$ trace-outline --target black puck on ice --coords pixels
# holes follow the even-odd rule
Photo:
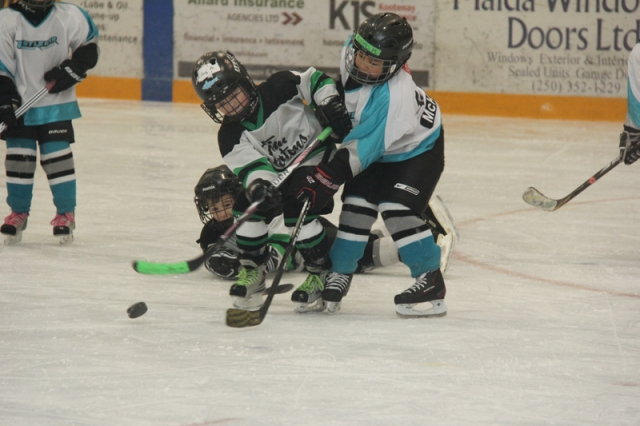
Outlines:
[[[129,318],[134,319],[139,317],[146,313],[148,309],[147,305],[143,302],[139,302],[130,306],[127,310],[127,314]]]

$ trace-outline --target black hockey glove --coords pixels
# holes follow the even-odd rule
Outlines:
[[[326,206],[331,201],[341,185],[344,183],[344,179],[334,178],[335,172],[326,164],[321,163],[312,170],[306,177],[296,195],[298,201],[303,202],[308,197],[311,201],[310,210],[319,210]]]
[[[218,276],[225,279],[235,279],[239,272],[241,265],[238,259],[238,253],[235,252],[226,247],[223,247],[204,262],[206,269]]]
[[[315,109],[315,116],[323,127],[330,127],[333,129],[333,133],[341,139],[345,137],[352,130],[352,124],[347,110],[339,96],[330,96],[321,102]]]
[[[49,92],[53,94],[67,90],[86,78],[86,73],[79,66],[75,64],[73,60],[68,59],[64,61],[58,66],[48,71],[44,75],[44,81],[49,82],[56,79],[56,82]]]
[[[0,96],[0,122],[4,123],[8,128],[18,125],[18,118],[16,118],[15,111],[21,104],[21,100],[18,98],[10,96]]]
[[[282,204],[282,194],[271,182],[258,178],[251,182],[248,186],[245,193],[249,201],[253,203],[253,202],[262,200],[261,210],[267,210]]]
[[[620,135],[620,149],[623,156],[623,160],[626,165],[632,164],[640,158],[640,131],[635,132],[627,127],[625,127],[625,131]]]

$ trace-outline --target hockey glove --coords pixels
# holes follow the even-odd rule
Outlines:
[[[313,168],[311,172],[307,175],[296,195],[296,199],[302,203],[307,198],[311,200],[310,210],[319,210],[326,206],[331,201],[341,185],[345,182],[343,179],[333,177],[336,173],[326,164],[322,163]]]
[[[282,195],[280,191],[268,181],[258,178],[251,182],[246,189],[246,195],[249,201],[253,202],[262,200],[261,210],[267,210],[282,204]]]
[[[2,122],[9,128],[18,124],[18,118],[16,118],[15,111],[21,104],[21,100],[18,98],[10,96],[0,96],[0,122]]]
[[[241,265],[238,259],[238,253],[237,253],[224,247],[213,254],[210,258],[206,260],[205,265],[206,269],[218,276],[225,279],[235,279],[239,272]]]
[[[58,66],[48,71],[44,75],[44,80],[48,82],[55,80],[56,82],[49,92],[53,94],[67,90],[86,78],[86,73],[70,59],[69,59],[64,61]]]
[[[315,116],[323,127],[330,127],[333,129],[333,133],[341,139],[345,137],[352,130],[352,124],[347,111],[339,96],[330,96],[320,103],[315,110]]]
[[[640,131],[636,132],[630,131],[628,127],[625,127],[625,131],[620,135],[620,149],[623,156],[623,160],[626,165],[632,164],[640,158]]]

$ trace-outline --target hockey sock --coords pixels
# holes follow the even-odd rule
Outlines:
[[[397,203],[381,203],[379,206],[385,225],[390,233],[398,248],[398,252],[402,262],[410,268],[412,277],[417,277],[423,273],[429,271],[439,268],[440,262],[440,249],[435,242],[429,226],[423,220],[407,207]]]
[[[357,270],[358,262],[363,255],[366,246],[369,239],[370,230],[378,216],[377,206],[368,202],[361,198],[351,197],[347,197],[344,201],[340,218],[339,230],[335,241],[331,249],[330,254],[332,265],[332,270],[344,274],[351,274]]]
[[[7,150],[5,159],[6,183],[8,195],[7,202],[12,211],[22,213],[29,212],[31,204],[36,166],[37,145],[35,140],[18,138],[8,138],[6,142]]]
[[[40,145],[40,162],[47,176],[53,199],[58,214],[74,211],[76,206],[76,180],[73,155],[71,150],[70,143],[65,141],[58,141],[54,142],[47,142]]]

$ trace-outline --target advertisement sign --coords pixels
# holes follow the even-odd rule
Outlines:
[[[380,12],[393,12],[405,17],[413,27],[416,45],[409,63],[416,82],[424,87],[432,86],[435,46],[435,3],[421,0],[362,1],[338,0],[175,0],[174,39],[175,78],[180,79],[190,79],[194,62],[204,53],[216,50],[230,51],[245,65],[252,77],[259,82],[278,70],[304,70],[311,66],[321,70],[335,78],[338,74],[340,51],[347,38],[367,17]]]
[[[439,13],[437,24],[438,51],[436,59],[437,91],[532,94],[604,97],[626,97],[627,83],[627,62],[629,53],[640,36],[640,0],[447,0],[438,3]]]
[[[97,66],[91,71],[91,75],[101,76],[143,78],[142,42],[143,24],[143,0],[68,0],[69,3],[76,4],[81,7],[91,16],[99,31],[99,38],[100,56]]]

